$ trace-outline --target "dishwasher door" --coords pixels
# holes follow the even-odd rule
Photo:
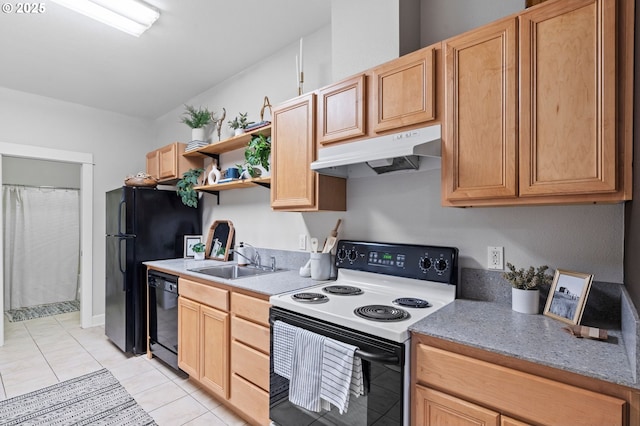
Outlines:
[[[153,355],[157,357],[173,368],[179,370],[178,363],[178,277],[157,271],[151,270],[148,273],[148,290],[149,340],[149,348]]]

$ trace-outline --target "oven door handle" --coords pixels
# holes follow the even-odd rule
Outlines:
[[[376,354],[359,350],[358,348],[353,355],[365,360],[372,362],[390,364],[398,364],[399,360],[397,356],[391,356],[383,354]]]

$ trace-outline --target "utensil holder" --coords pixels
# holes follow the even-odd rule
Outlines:
[[[311,262],[310,267],[311,278],[314,280],[328,280],[331,275],[331,253],[317,253],[311,252],[310,257]]]

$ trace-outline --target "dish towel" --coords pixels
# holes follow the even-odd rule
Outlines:
[[[314,412],[319,412],[323,406],[320,398],[322,378],[323,352],[326,338],[322,336],[297,327],[292,352],[291,375],[289,393],[289,400],[294,404]]]
[[[278,320],[274,322],[273,329],[273,352],[274,372],[279,375],[287,379],[291,380],[291,372],[293,345],[296,333],[297,327],[293,326],[282,321]]]
[[[336,406],[342,415],[348,408],[350,393],[358,396],[362,394],[364,389],[363,383],[362,364],[361,359],[354,356],[355,352],[358,348],[332,339],[326,338],[324,345],[324,353],[322,363],[322,382],[320,395],[322,399]]]

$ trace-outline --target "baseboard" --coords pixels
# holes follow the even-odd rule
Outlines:
[[[101,314],[99,315],[94,315],[91,320],[91,325],[92,327],[96,326],[100,326],[105,324],[105,314]]]

